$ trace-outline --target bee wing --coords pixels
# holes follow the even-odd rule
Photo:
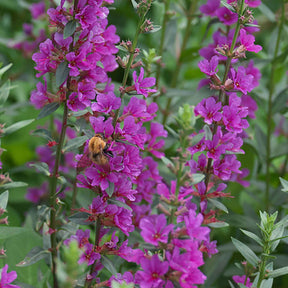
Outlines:
[[[89,157],[89,153],[88,151],[84,153],[80,159],[77,164],[77,173],[82,171],[86,169],[87,167],[91,166],[92,162],[93,163]]]

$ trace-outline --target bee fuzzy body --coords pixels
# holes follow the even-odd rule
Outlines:
[[[106,142],[101,134],[96,134],[95,136],[90,139],[88,147],[89,151],[89,158],[95,163],[99,165],[104,166],[109,164],[109,156],[113,158],[113,156],[112,152],[108,151],[109,146]]]

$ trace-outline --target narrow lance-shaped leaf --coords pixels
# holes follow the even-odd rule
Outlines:
[[[6,71],[10,69],[13,64],[11,63],[5,66],[0,69],[0,81],[2,77]]]
[[[237,249],[248,262],[254,266],[256,266],[260,260],[254,252],[246,245],[240,241],[232,237],[231,238],[234,245]]]
[[[60,107],[59,103],[55,102],[51,103],[50,103],[44,106],[42,110],[40,112],[37,118],[37,120],[38,120],[47,116],[48,116],[54,112]]]
[[[74,20],[69,21],[66,25],[65,25],[63,33],[63,39],[65,39],[69,37],[70,36],[72,36],[76,29],[76,21]]]
[[[50,255],[50,252],[47,250],[42,249],[44,248],[38,247],[33,247],[27,255],[24,259],[24,260],[17,264],[16,266],[20,267],[24,267],[29,266]]]
[[[38,129],[37,129],[33,131],[32,132],[31,134],[35,136],[38,136],[43,138],[49,141],[53,141],[53,138],[50,131],[46,129],[42,128]]]
[[[12,182],[4,184],[0,186],[1,189],[8,189],[15,188],[24,187],[28,186],[28,184],[24,182],[18,181],[14,182]]]
[[[69,74],[69,71],[68,62],[64,61],[65,62],[60,63],[57,68],[55,75],[56,81],[56,86],[58,87],[62,85],[67,78]]]
[[[9,195],[9,191],[8,190],[4,191],[1,195],[0,193],[0,208],[5,210],[7,206]]]
[[[262,240],[255,234],[249,231],[242,229],[240,229],[243,233],[252,239],[256,241],[259,245],[263,246]]]
[[[103,255],[101,257],[101,262],[106,269],[112,273],[110,274],[116,275],[117,273],[117,271],[112,261],[107,257]]]
[[[10,80],[8,80],[1,86],[0,91],[0,106],[4,104],[6,101],[9,95],[10,89]]]
[[[64,148],[63,147],[63,152],[71,151],[78,148],[82,145],[83,145],[86,140],[88,140],[88,137],[86,136],[79,136],[81,137],[74,138],[68,141]]]
[[[270,278],[274,278],[279,277],[285,275],[287,275],[288,273],[288,266],[287,266],[280,268],[272,271],[268,273],[267,277]]]
[[[26,126],[30,124],[34,121],[34,119],[31,119],[27,120],[23,120],[15,123],[8,127],[4,129],[4,134],[7,135],[8,135]]]

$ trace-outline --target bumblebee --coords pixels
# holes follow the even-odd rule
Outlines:
[[[88,148],[89,152],[89,156],[90,160],[99,165],[104,166],[109,164],[109,157],[107,156],[113,157],[113,153],[110,151],[108,151],[110,145],[105,141],[103,135],[99,134],[95,134],[95,136],[90,139],[89,142]]]

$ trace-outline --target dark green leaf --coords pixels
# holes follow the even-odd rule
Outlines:
[[[37,215],[36,227],[36,231],[39,231],[41,227],[42,227],[44,222],[48,221],[48,220],[50,217],[50,212],[51,208],[45,205],[38,205],[37,208]]]
[[[61,176],[56,179],[61,183],[59,184],[61,185],[59,191],[57,191],[56,195],[57,195],[63,192],[67,186],[67,181],[65,177]]]
[[[6,71],[10,69],[13,64],[11,63],[5,66],[0,69],[0,81],[2,77]]]
[[[82,225],[88,225],[92,223],[89,221],[88,220],[90,214],[85,212],[78,212],[69,217],[70,221],[77,224]]]
[[[42,162],[37,163],[39,162],[35,163],[32,163],[28,166],[33,167],[34,167],[41,173],[47,176],[50,176],[49,166],[46,164],[48,163]]]
[[[76,22],[75,20],[71,20],[65,25],[63,33],[63,39],[65,39],[69,37],[70,36],[72,36],[76,29]]]
[[[236,239],[232,237],[231,238],[233,243],[237,249],[248,262],[254,266],[258,266],[257,265],[260,260],[257,256],[248,246]]]
[[[170,127],[166,125],[165,126],[165,130],[169,131],[167,132],[169,133],[174,137],[178,139],[179,139],[179,135],[175,130]]]
[[[60,104],[56,102],[52,102],[54,103],[50,103],[44,106],[42,110],[40,112],[37,118],[38,120],[47,116],[51,114],[57,110],[59,108]]]
[[[8,190],[4,191],[4,192],[0,194],[0,208],[5,210],[7,206],[9,195],[9,191]]]
[[[10,80],[8,80],[1,86],[0,91],[0,106],[2,106],[6,101],[9,95],[10,89]]]
[[[117,271],[115,267],[114,266],[113,262],[107,257],[103,255],[101,255],[101,262],[106,269],[111,272],[112,275],[116,275],[117,273]]]
[[[128,210],[132,211],[132,208],[125,203],[122,202],[115,199],[108,199],[108,201],[109,203],[117,205],[118,207],[122,207]]]
[[[199,52],[198,52],[201,47],[199,46],[195,46],[197,47],[192,47],[184,50],[181,54],[180,60],[183,64],[184,63],[190,62],[196,59],[197,58],[199,58]]]
[[[254,240],[261,246],[263,246],[262,240],[255,234],[249,231],[242,229],[240,229],[243,233],[249,237]]]
[[[8,135],[28,125],[34,121],[36,119],[31,119],[27,120],[24,120],[17,122],[6,128],[4,130],[5,135]]]
[[[58,87],[62,85],[65,81],[67,78],[69,74],[69,70],[70,70],[68,66],[68,62],[64,61],[65,62],[60,63],[57,68],[55,76],[56,78],[56,86]]]
[[[30,134],[41,137],[49,141],[53,141],[53,139],[50,131],[46,129],[42,128],[38,129],[37,129],[31,132],[33,133]]]
[[[227,207],[222,203],[214,199],[209,199],[208,197],[208,201],[214,206],[220,210],[223,211],[228,214],[229,213]]]
[[[284,267],[283,267],[272,271],[267,274],[268,278],[274,278],[288,274],[288,266]]]
[[[15,188],[24,187],[28,186],[28,184],[24,182],[20,182],[21,181],[17,182],[12,182],[4,184],[0,186],[1,189],[8,189]]]
[[[109,185],[107,189],[106,190],[107,193],[110,198],[113,194],[114,192],[114,183],[109,181]]]
[[[205,175],[204,174],[196,173],[194,174],[192,174],[192,182],[194,185],[200,183],[205,177]]]
[[[229,279],[228,282],[231,288],[235,288],[235,287]]]
[[[221,1],[221,4],[231,11],[231,12],[236,13],[235,9],[230,5],[224,1]]]
[[[86,136],[79,136],[81,137],[74,138],[68,141],[66,145],[64,146],[63,151],[63,152],[72,151],[75,149],[76,149],[83,145],[86,140],[88,140],[88,137]]]
[[[280,92],[273,100],[272,107],[272,112],[273,114],[284,111],[287,108],[286,105],[288,98],[288,89],[286,88]],[[288,53],[288,49],[285,53],[286,57]],[[281,60],[282,64],[284,61],[285,60]]]
[[[49,257],[47,256],[51,254],[50,253],[48,250],[44,250],[43,248],[39,247],[33,247],[27,255],[24,259],[24,260],[17,264],[16,266],[21,267],[25,267],[33,264],[36,263],[42,259],[46,257]]]

